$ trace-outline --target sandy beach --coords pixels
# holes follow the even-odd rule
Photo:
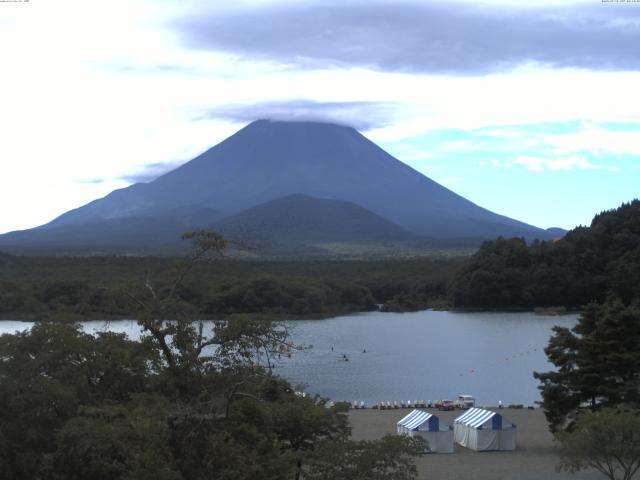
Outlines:
[[[604,478],[596,471],[585,471],[573,474],[554,471],[559,460],[552,436],[549,432],[543,412],[539,409],[504,409],[499,410],[504,418],[517,425],[517,449],[511,452],[476,452],[454,444],[454,454],[429,454],[421,457],[416,461],[419,471],[419,479],[440,480],[468,479],[479,480],[532,480],[536,479],[567,480],[594,480]],[[367,410],[351,410],[350,417],[354,439],[358,440],[365,439],[370,440],[379,438],[388,433],[396,434],[396,422],[410,411],[406,409],[390,410]],[[453,419],[460,415],[461,411],[438,412],[434,409],[428,409],[442,420],[452,425]]]

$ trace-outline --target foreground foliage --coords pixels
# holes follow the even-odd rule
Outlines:
[[[572,431],[563,433],[557,436],[561,443],[561,461],[559,468],[567,471],[574,472],[587,468],[595,469],[611,480],[631,480],[640,468],[640,412],[636,409],[624,408],[612,409],[606,408],[594,413],[584,411],[578,419]]]
[[[338,442],[321,442],[311,459],[309,468],[304,477],[310,480],[408,480],[414,478],[418,473],[412,457],[424,452],[426,447],[421,437],[416,437],[408,440],[402,437],[387,435],[380,441]]]
[[[214,232],[200,231],[186,236],[194,241],[195,249],[176,272],[173,282],[158,288],[148,278],[142,290],[126,293],[135,304],[138,322],[145,335],[137,342],[115,333],[85,334],[78,325],[39,322],[29,331],[0,337],[0,477],[7,480],[47,479],[51,480],[216,479],[224,480],[251,479],[262,480],[318,478],[336,458],[334,449],[338,445],[345,462],[332,467],[332,478],[387,478],[405,480],[416,478],[412,457],[424,449],[424,445],[405,439],[386,439],[376,442],[351,442],[345,404],[328,407],[322,399],[297,395],[287,382],[270,373],[274,357],[293,350],[285,329],[274,323],[238,316],[215,322],[212,331],[205,331],[203,322],[193,322],[194,310],[180,307],[179,288],[198,260],[225,247],[225,240]],[[171,321],[166,320],[167,312],[181,312]]]
[[[132,342],[121,335],[106,333],[93,336],[81,332],[77,326],[39,323],[29,332],[0,337],[0,471],[3,480],[42,479],[254,479],[319,478],[330,469],[332,478],[415,478],[415,470],[411,457],[422,450],[413,442],[397,438],[365,443],[350,441],[345,405],[327,407],[321,399],[296,395],[285,381],[270,374],[243,345],[263,327],[247,319],[229,321],[219,333],[222,350],[208,357],[195,357],[185,350],[172,366],[163,360],[151,336],[140,342]],[[344,458],[344,463],[337,463],[336,448]]]

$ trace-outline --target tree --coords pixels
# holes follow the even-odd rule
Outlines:
[[[329,408],[324,406],[324,402],[318,397],[292,395],[289,401],[275,403],[272,408],[275,429],[284,449],[292,451],[296,458],[296,469],[295,480],[299,479],[303,472],[304,458],[316,450],[316,446],[324,441],[332,444],[337,443],[344,444],[347,440],[350,433],[350,429],[346,415],[348,408],[347,404],[337,404]]]
[[[214,355],[205,357],[203,359],[215,361],[215,365],[222,367],[236,367],[246,366],[254,368],[258,366],[264,367],[270,375],[276,357],[283,354],[290,354],[293,350],[298,349],[289,339],[288,328],[283,324],[264,319],[257,320],[246,315],[233,315],[227,320],[214,322],[213,336],[200,344],[199,349],[202,353],[203,346],[215,345],[217,347]]]
[[[470,257],[456,274],[449,287],[449,295],[454,305],[460,307],[539,307],[562,306],[576,309],[590,302],[604,302],[610,294],[621,298],[627,305],[640,300],[640,201],[635,200],[614,210],[596,215],[589,227],[577,227],[556,241],[539,242],[535,241],[528,245],[521,239],[498,239],[484,243],[476,253]]]
[[[78,414],[82,405],[95,405],[105,402],[124,402],[137,393],[146,391],[156,372],[157,358],[144,342],[133,342],[125,339],[124,335],[109,333],[92,336],[81,332],[78,326],[38,323],[31,330],[12,335],[0,335],[0,438],[0,458],[5,464],[0,466],[0,472],[5,468],[13,472],[7,478],[23,479],[33,478],[39,472],[43,456],[55,450],[57,431]]]
[[[143,291],[127,291],[128,297],[138,305],[138,321],[146,335],[138,342],[126,340],[125,336],[106,332],[95,336],[83,333],[78,325],[37,324],[29,331],[0,337],[0,475],[11,480],[114,479],[217,480],[281,480],[328,468],[333,460],[333,444],[345,451],[346,473],[357,471],[359,476],[335,478],[381,478],[386,471],[399,480],[415,477],[411,456],[418,453],[409,440],[400,439],[361,443],[348,441],[350,431],[344,409],[339,406],[328,408],[322,399],[298,396],[287,382],[273,374],[271,367],[275,356],[294,350],[284,326],[241,315],[215,322],[211,332],[204,332],[203,322],[193,322],[193,311],[183,304],[178,293],[193,265],[210,252],[220,253],[227,241],[216,232],[198,231],[184,236],[194,241],[194,251],[177,270],[173,281],[163,286],[154,285],[147,277]]]
[[[192,241],[193,248],[177,270],[173,282],[162,290],[156,289],[148,277],[145,281],[145,296],[137,295],[126,289],[122,292],[138,305],[138,323],[143,329],[154,341],[169,369],[175,370],[182,366],[188,369],[196,367],[197,359],[207,343],[203,338],[201,327],[197,335],[192,323],[193,318],[189,315],[190,309],[183,310],[178,293],[185,279],[197,262],[211,254],[220,254],[228,245],[227,240],[220,234],[214,231],[206,230],[198,230],[184,233],[182,239]]]
[[[57,435],[55,452],[46,456],[41,474],[43,478],[53,480],[156,480],[182,480],[183,476],[173,465],[173,457],[169,441],[171,433],[166,420],[170,405],[165,398],[157,396],[143,395],[135,398],[130,404],[120,405],[106,405],[99,407],[83,407],[77,416],[68,421]]]
[[[613,406],[621,404],[640,405],[640,309],[625,305],[620,300],[612,300],[602,305],[590,304],[584,309],[575,327],[571,329],[556,327],[545,351],[551,363],[555,365],[556,371],[541,373],[535,372],[533,376],[541,381],[542,405],[553,432],[570,428],[581,406],[588,406],[593,412],[602,406]]]
[[[388,435],[377,441],[345,441],[341,442],[327,441],[320,443],[317,450],[304,474],[304,480],[411,480],[417,476],[417,470],[412,458],[426,451],[425,441],[420,437],[410,438]]]
[[[574,472],[590,467],[595,469],[611,480],[630,480],[640,468],[640,412],[636,409],[623,407],[615,409],[604,408],[596,412],[581,412],[571,432],[562,432],[556,436],[561,443],[561,461],[558,469]]]

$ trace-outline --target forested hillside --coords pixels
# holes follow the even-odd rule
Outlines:
[[[472,256],[454,278],[449,290],[450,300],[455,307],[492,308],[525,308],[559,306],[578,308],[592,301],[601,302],[611,296],[619,297],[625,304],[640,301],[640,201],[635,200],[616,209],[596,215],[589,227],[579,227],[571,231],[562,239],[555,241],[534,242],[528,245],[521,238],[506,239],[502,238],[484,243],[476,254]]]

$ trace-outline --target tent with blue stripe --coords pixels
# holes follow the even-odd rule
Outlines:
[[[421,410],[414,410],[397,422],[397,434],[411,437],[420,436],[427,441],[429,452],[440,453],[453,453],[453,431],[452,427],[444,423],[440,422],[439,418],[431,413]]]
[[[472,408],[454,420],[454,441],[464,447],[479,451],[500,450],[502,451],[515,450],[516,446],[516,426],[503,418],[502,415],[496,412],[479,408]]]

